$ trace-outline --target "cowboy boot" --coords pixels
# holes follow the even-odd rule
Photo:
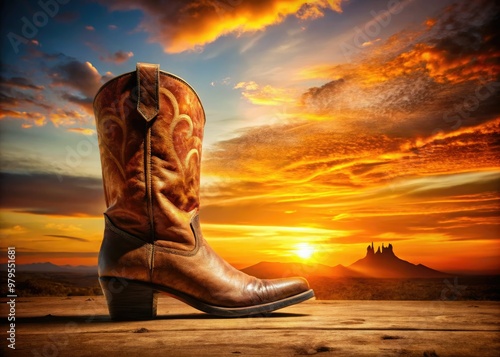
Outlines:
[[[112,319],[148,319],[156,317],[156,300],[158,292],[164,292],[204,312],[221,316],[243,316],[267,313],[311,298],[315,295],[304,278],[262,280],[248,275],[232,267],[213,251],[203,237],[198,216],[199,203],[200,159],[205,113],[197,93],[185,82],[176,76],[159,70],[159,65],[137,63],[137,71],[121,75],[103,85],[95,97],[94,107],[101,159],[106,207],[104,236],[98,259],[99,279]]]

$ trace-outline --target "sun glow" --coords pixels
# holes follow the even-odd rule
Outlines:
[[[295,253],[301,258],[304,259],[310,259],[313,254],[315,249],[310,244],[306,243],[300,243],[296,245]]]

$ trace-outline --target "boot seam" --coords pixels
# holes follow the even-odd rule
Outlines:
[[[146,175],[145,179],[146,183],[146,193],[147,199],[149,220],[150,226],[150,238],[152,247],[151,252],[151,256],[149,257],[150,271],[150,279],[152,279],[154,267],[155,235],[154,212],[153,202],[152,187],[151,160],[152,156],[151,149],[151,134],[153,122],[149,122],[146,134],[145,151],[145,171]]]

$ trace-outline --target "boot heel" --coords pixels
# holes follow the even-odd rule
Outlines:
[[[99,282],[107,301],[108,309],[112,320],[146,320],[155,318],[157,313],[157,293],[151,288],[146,285],[125,279],[112,277],[100,277]]]

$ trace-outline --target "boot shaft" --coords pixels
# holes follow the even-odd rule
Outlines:
[[[171,74],[159,70],[158,65],[139,64],[135,72],[127,73],[113,79],[101,87],[94,100],[94,108],[101,159],[105,197],[107,209],[105,213],[117,227],[147,242],[160,244],[173,249],[190,250],[194,244],[193,235],[189,224],[199,207],[200,162],[205,114],[200,100],[195,91],[183,80]]]

